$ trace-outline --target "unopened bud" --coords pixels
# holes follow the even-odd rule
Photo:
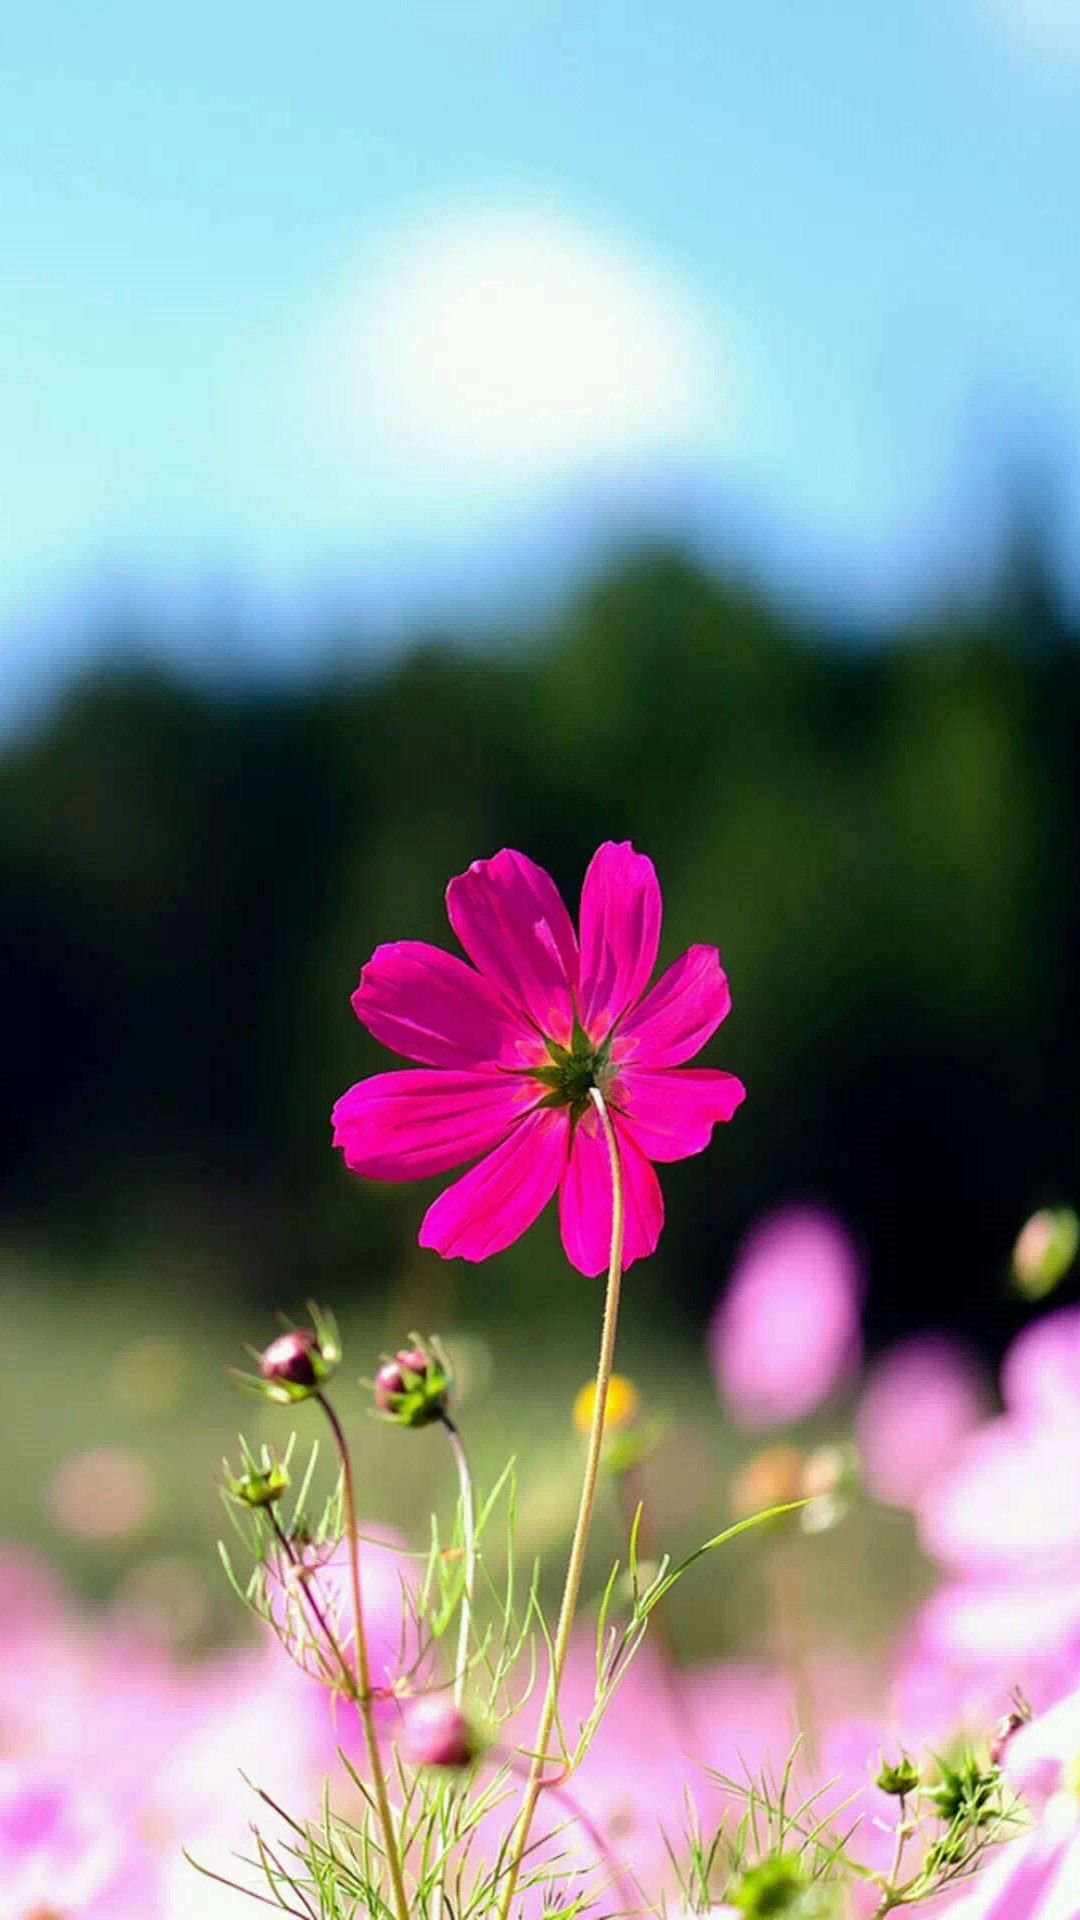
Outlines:
[[[1018,1699],[1018,1704],[998,1721],[989,1740],[989,1756],[993,1765],[1000,1767],[1003,1763],[1009,1743],[1014,1733],[1031,1718],[1030,1708],[1020,1704]]]
[[[260,1357],[260,1372],[265,1380],[298,1388],[314,1389],[318,1383],[321,1358],[316,1334],[310,1329],[291,1329],[276,1338],[264,1349]]]
[[[909,1756],[902,1753],[897,1762],[886,1762],[883,1756],[873,1783],[879,1790],[889,1795],[900,1797],[910,1796],[920,1785],[922,1776],[920,1766]]]
[[[228,1496],[237,1503],[254,1509],[271,1507],[280,1499],[290,1484],[287,1466],[265,1449],[257,1461],[245,1448],[242,1470],[235,1476],[224,1462],[223,1485]]]
[[[333,1316],[310,1302],[312,1325],[304,1328],[290,1328],[280,1334],[261,1352],[246,1348],[259,1369],[257,1376],[232,1370],[232,1377],[239,1386],[282,1405],[307,1398],[319,1391],[337,1369],[341,1359],[341,1346]]]
[[[451,1381],[449,1367],[433,1341],[426,1346],[417,1343],[401,1349],[380,1367],[373,1384],[375,1405],[378,1411],[396,1424],[412,1428],[429,1424],[445,1414]]]
[[[773,1916],[794,1915],[803,1911],[808,1885],[808,1875],[800,1859],[795,1853],[776,1853],[746,1869],[727,1896],[735,1909],[753,1920],[772,1920]]]
[[[1027,1300],[1038,1300],[1049,1294],[1069,1270],[1080,1247],[1080,1219],[1071,1207],[1042,1208],[1028,1219],[1015,1244],[1012,1257],[1012,1272],[1017,1289]]]
[[[413,1765],[440,1768],[460,1768],[468,1766],[483,1748],[472,1723],[464,1711],[447,1698],[429,1694],[412,1702],[406,1707],[403,1746],[404,1755]]]

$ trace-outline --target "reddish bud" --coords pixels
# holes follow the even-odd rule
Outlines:
[[[1018,1709],[1014,1709],[1002,1717],[998,1722],[989,1741],[989,1756],[993,1765],[1000,1767],[1003,1762],[1011,1736],[1025,1723],[1026,1716]]]
[[[373,1382],[375,1406],[379,1412],[406,1428],[423,1426],[444,1415],[450,1383],[450,1375],[445,1361],[435,1345],[430,1352],[418,1344],[401,1349],[380,1367]]]
[[[374,1397],[376,1405],[381,1412],[390,1413],[394,1410],[398,1397],[405,1392],[405,1384],[401,1369],[396,1360],[387,1362],[379,1368],[374,1380]]]
[[[407,1707],[403,1747],[407,1759],[414,1765],[441,1768],[459,1768],[468,1765],[477,1755],[479,1745],[474,1729],[464,1712],[449,1700],[436,1695],[428,1695],[413,1702]]]
[[[260,1356],[260,1372],[265,1380],[302,1388],[315,1388],[323,1374],[321,1350],[315,1333],[307,1329],[292,1329],[279,1336],[268,1345]]]

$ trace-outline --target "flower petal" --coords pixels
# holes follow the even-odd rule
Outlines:
[[[560,1227],[567,1258],[582,1272],[591,1277],[606,1271],[610,1255],[612,1195],[609,1153],[599,1117],[591,1108],[575,1126],[569,1161],[560,1187]],[[654,1252],[663,1223],[663,1200],[654,1169],[615,1116],[624,1185],[625,1220],[623,1270],[639,1258]]]
[[[517,1068],[547,1056],[533,1029],[510,1008],[487,980],[457,957],[423,941],[402,941],[379,946],[362,970],[359,985],[352,997],[353,1010],[375,1038],[399,1054],[434,1067],[469,1068],[492,1063]]]
[[[498,1143],[537,1100],[538,1085],[525,1077],[493,1072],[458,1072],[418,1069],[379,1074],[352,1087],[338,1100],[333,1111],[333,1144],[343,1149],[346,1165],[354,1172],[374,1179],[405,1180],[445,1171],[475,1157]]]
[[[443,1257],[480,1261],[506,1248],[530,1227],[553,1195],[565,1164],[568,1121],[566,1111],[547,1108],[531,1111],[498,1147],[442,1193],[427,1211],[420,1228],[419,1245],[437,1250]]]
[[[731,1010],[731,995],[717,948],[696,944],[674,962],[620,1025],[612,1047],[616,1060],[639,1059],[650,1067],[678,1066],[696,1054]]]
[[[745,1097],[745,1087],[735,1075],[711,1069],[656,1070],[626,1066],[620,1070],[613,1097],[637,1146],[651,1161],[672,1162],[700,1152],[709,1144],[715,1123],[729,1121]]]
[[[447,909],[451,927],[474,964],[515,1006],[523,1009],[542,1033],[565,1044],[572,1029],[572,995],[578,976],[578,947],[570,917],[554,883],[548,873],[519,852],[505,848],[489,860],[474,861],[467,872],[452,879],[447,890]]]
[[[663,905],[653,861],[635,852],[630,842],[603,844],[593,856],[583,882],[580,915],[581,955],[578,1009],[582,1026],[595,1043],[603,1039],[615,1021],[642,995],[656,963]]]

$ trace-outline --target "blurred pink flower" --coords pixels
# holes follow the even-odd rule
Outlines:
[[[728,1286],[713,1316],[708,1345],[719,1393],[734,1424],[748,1430],[782,1426],[801,1420],[853,1375],[861,1352],[860,1313],[863,1294],[862,1272],[851,1238],[838,1219],[814,1208],[789,1208],[768,1217],[751,1230],[740,1247]]]
[[[1002,1764],[1012,1786],[1035,1808],[1043,1807],[1074,1773],[1080,1759],[1080,1689],[1074,1689],[1037,1717],[1023,1723],[1011,1733],[1005,1745]]]
[[[120,1909],[114,1901],[125,1873],[125,1835],[99,1796],[72,1771],[4,1763],[0,1768],[0,1920],[33,1920],[33,1916],[55,1913],[60,1902],[64,1911],[105,1920],[110,1910],[118,1917]]]
[[[982,1421],[988,1409],[988,1389],[977,1359],[967,1347],[942,1335],[922,1335],[899,1343],[874,1364],[862,1392],[855,1417],[855,1434],[866,1484],[875,1499],[900,1507],[910,1507],[954,1459],[964,1438]]]
[[[588,1090],[601,1089],[616,1125],[626,1189],[625,1266],[654,1250],[663,1224],[663,1202],[653,1163],[677,1160],[704,1150],[716,1122],[729,1120],[746,1094],[736,1077],[713,1069],[676,1070],[699,1051],[730,1010],[730,991],[715,947],[692,946],[646,991],[658,954],[662,906],[654,864],[626,842],[599,847],[584,877],[577,934],[551,877],[523,854],[505,849],[450,881],[446,896],[450,924],[474,966],[424,942],[404,941],[380,946],[363,969],[352,1006],[374,1037],[420,1066],[378,1075],[350,1088],[333,1108],[334,1139],[351,1171],[375,1179],[408,1180],[479,1162],[435,1200],[420,1225],[420,1245],[475,1262],[502,1250],[527,1230],[558,1190],[561,1234],[568,1259],[587,1276],[603,1272],[610,1252],[611,1184],[605,1139]]]
[[[415,1613],[416,1568],[396,1533],[363,1527],[360,1556],[361,1596],[376,1715],[383,1723],[398,1718],[394,1694],[414,1678],[421,1651]],[[305,1597],[313,1598],[343,1652],[351,1659],[355,1636],[347,1544],[343,1539],[328,1547],[307,1549],[303,1557],[303,1572],[278,1561],[276,1589],[271,1593],[271,1613],[282,1642],[297,1663],[312,1672],[321,1672],[309,1649],[317,1631]],[[334,1719],[342,1728],[347,1717],[339,1701]]]
[[[952,1467],[926,1490],[919,1503],[920,1536],[927,1552],[953,1576],[929,1601],[919,1621],[925,1643],[951,1662],[999,1673],[1002,1687],[1019,1683],[1044,1705],[1074,1683],[1080,1658],[1080,1308],[1065,1308],[1026,1329],[1011,1346],[1001,1371],[1005,1412],[972,1431]]]
[[[1040,1826],[1005,1844],[977,1876],[969,1891],[958,1900],[935,1909],[943,1920],[1075,1920],[1080,1908],[1080,1797],[1064,1793],[1056,1795],[1047,1808]]]

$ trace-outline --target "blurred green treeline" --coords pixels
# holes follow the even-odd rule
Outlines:
[[[630,837],[658,861],[666,902],[663,960],[696,939],[721,945],[736,1009],[706,1056],[745,1077],[750,1100],[706,1157],[664,1171],[669,1224],[644,1291],[658,1312],[698,1317],[715,1296],[740,1231],[757,1212],[787,1197],[818,1197],[842,1209],[864,1239],[873,1265],[872,1327],[880,1335],[926,1322],[969,1326],[993,1344],[1011,1323],[1000,1271],[1016,1227],[1036,1203],[1077,1193],[1080,1074],[1080,648],[1038,569],[1013,571],[991,601],[864,646],[816,631],[672,553],[628,558],[580,597],[545,635],[493,645],[419,644],[390,663],[287,689],[262,684],[214,693],[157,670],[115,667],[83,682],[0,759],[0,938],[8,1095],[0,1112],[0,1234],[80,1264],[136,1244],[168,1286],[226,1288],[268,1303],[371,1292],[392,1276],[431,1318],[460,1282],[414,1244],[426,1188],[364,1188],[344,1174],[328,1143],[329,1106],[350,1081],[392,1063],[355,1022],[347,1002],[362,962],[379,941],[412,936],[452,945],[441,902],[447,878],[474,858],[516,844],[549,866],[572,901],[588,856],[600,839]],[[550,1223],[469,1282],[517,1311],[551,1311],[570,1291]]]

